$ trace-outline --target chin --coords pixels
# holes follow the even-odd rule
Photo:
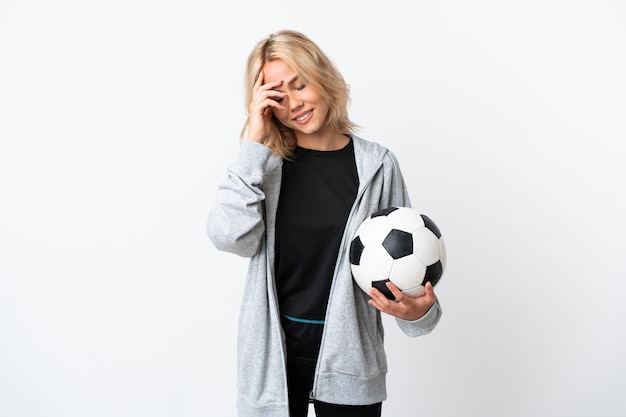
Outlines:
[[[299,126],[293,129],[300,132],[309,135],[318,133],[321,130],[318,124],[314,123],[310,123],[306,126]]]

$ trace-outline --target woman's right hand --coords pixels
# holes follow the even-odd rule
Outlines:
[[[248,139],[261,143],[264,143],[269,137],[271,130],[271,120],[273,113],[273,109],[280,110],[285,109],[279,102],[287,93],[274,90],[281,86],[283,82],[279,81],[264,84],[264,74],[261,70],[253,88],[253,95],[252,100],[249,105],[249,110]]]

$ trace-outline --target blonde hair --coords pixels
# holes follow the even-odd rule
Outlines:
[[[275,59],[281,59],[308,83],[327,103],[329,110],[326,122],[328,127],[344,134],[352,134],[357,129],[357,125],[350,121],[347,110],[349,102],[349,87],[340,73],[331,61],[316,44],[303,34],[292,30],[282,30],[271,35],[257,44],[248,57],[244,80],[246,111],[248,111],[248,105],[252,100],[253,88],[264,64]],[[272,117],[272,127],[270,135],[265,144],[276,154],[284,158],[290,158],[296,145],[295,132],[278,121],[276,117]],[[240,135],[240,139],[244,139],[249,123],[249,118],[247,118]]]

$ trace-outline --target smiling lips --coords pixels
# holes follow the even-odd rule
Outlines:
[[[310,118],[313,112],[313,110],[309,110],[304,113],[301,114],[295,118],[294,119],[297,123],[301,124],[305,124]]]

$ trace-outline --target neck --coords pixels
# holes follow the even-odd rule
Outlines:
[[[332,151],[341,149],[347,145],[349,141],[349,137],[338,132],[331,132],[326,134],[308,135],[296,135],[296,141],[297,145],[303,148],[322,151]]]

